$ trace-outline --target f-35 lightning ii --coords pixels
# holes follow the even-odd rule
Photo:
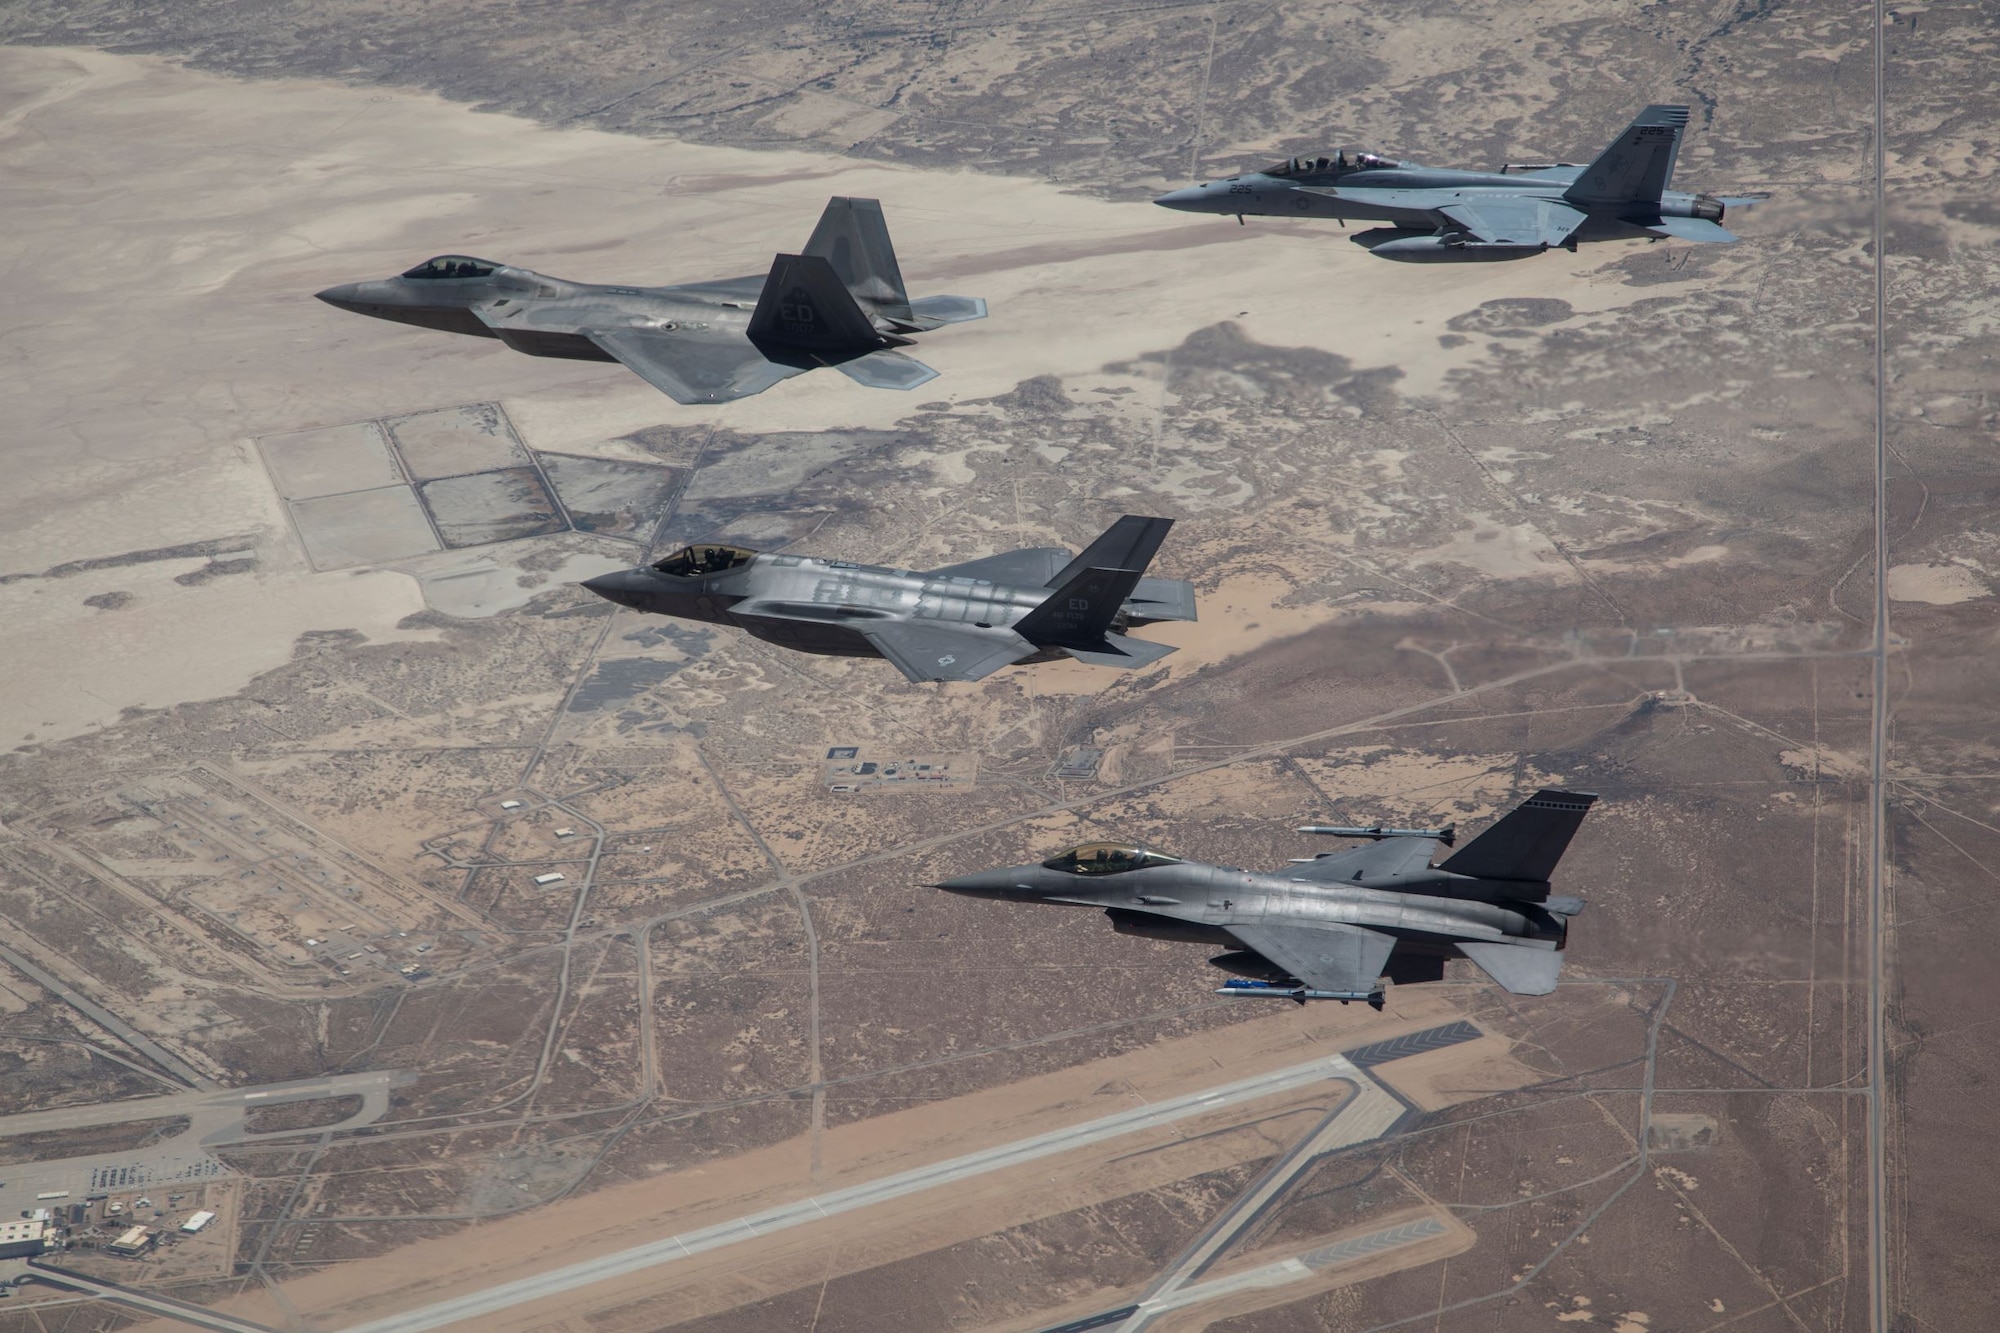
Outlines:
[[[1581,899],[1551,895],[1549,879],[1596,796],[1545,788],[1437,865],[1430,862],[1439,847],[1455,844],[1455,830],[1307,826],[1302,832],[1368,839],[1370,845],[1296,862],[1284,872],[1258,872],[1187,861],[1135,844],[1107,842],[1076,846],[1041,863],[963,875],[933,887],[968,896],[1102,908],[1119,933],[1225,947],[1210,964],[1237,977],[1218,993],[1293,999],[1361,1000],[1382,1007],[1381,977],[1400,984],[1441,980],[1449,957],[1467,957],[1510,993],[1546,994],[1557,985],[1570,920],[1585,907]]]
[[[1071,658],[1098,666],[1143,667],[1174,651],[1173,647],[1130,637],[1123,631],[1159,621],[1195,621],[1195,596],[1191,583],[1143,576],[1173,520],[1123,516],[1078,556],[1061,547],[1018,550],[924,572],[707,544],[692,545],[650,566],[598,576],[581,585],[606,599],[637,610],[737,627],[774,644],[814,654],[887,657],[910,681],[977,681],[1010,664]]]
[[[1159,205],[1180,210],[1223,214],[1325,218],[1386,222],[1392,230],[1368,247],[1376,256],[1414,262],[1512,259],[1589,241],[1647,236],[1702,243],[1731,243],[1738,238],[1720,225],[1728,208],[1758,203],[1760,197],[1720,197],[1669,190],[1690,108],[1678,105],[1650,105],[1586,167],[1564,163],[1505,166],[1499,173],[1434,168],[1366,153],[1293,159],[1262,170],[1178,190],[1154,200]]]
[[[458,255],[437,256],[394,278],[328,288],[316,297],[338,308],[427,328],[498,339],[515,350],[536,356],[620,362],[681,404],[713,404],[754,395],[789,377],[826,365],[869,387],[908,390],[935,378],[938,372],[895,349],[911,345],[910,335],[986,316],[984,300],[959,296],[908,297],[878,200],[834,197],[801,254],[778,254],[767,275],[661,287],[617,286],[566,281],[493,261]]]

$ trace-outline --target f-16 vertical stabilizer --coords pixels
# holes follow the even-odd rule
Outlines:
[[[1686,105],[1655,105],[1647,107],[1628,127],[1583,170],[1562,197],[1585,208],[1601,208],[1624,204],[1658,204],[1671,181],[1683,131],[1691,116]]]
[[[1452,873],[1490,880],[1534,882],[1539,896],[1546,893],[1546,883],[1596,798],[1595,794],[1544,788],[1465,845],[1437,868]]]

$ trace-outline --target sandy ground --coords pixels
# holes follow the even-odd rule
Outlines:
[[[429,98],[304,81],[231,82],[149,60],[73,50],[0,50],[0,157],[11,297],[0,323],[10,413],[3,443],[11,482],[0,508],[0,574],[34,574],[65,562],[230,536],[257,553],[257,569],[189,587],[158,563],[0,585],[0,611],[14,628],[0,659],[11,685],[0,713],[0,741],[47,740],[102,726],[122,710],[227,694],[283,659],[304,629],[354,629],[379,641],[422,600],[407,573],[310,572],[252,442],[262,436],[485,400],[502,402],[531,447],[622,455],[612,437],[659,422],[713,421],[744,429],[888,426],[915,406],[911,395],[866,390],[836,375],[813,375],[719,410],[680,408],[616,366],[528,359],[489,342],[400,328],[335,311],[309,299],[323,285],[393,273],[434,252],[468,250],[581,280],[674,282],[764,271],[774,251],[799,245],[828,194],[883,198],[912,288],[986,296],[994,317],[926,338],[921,354],[945,374],[914,397],[962,400],[994,395],[1035,374],[1076,374],[1172,346],[1197,328],[1234,318],[1255,338],[1325,347],[1364,365],[1399,365],[1407,391],[1432,390],[1480,349],[1440,349],[1439,326],[1493,297],[1546,294],[1592,311],[1622,300],[1614,281],[1584,277],[1605,255],[1521,265],[1415,268],[1373,261],[1331,227],[1204,218],[1068,195],[1041,181],[884,167],[827,155],[732,150],[540,127]],[[83,605],[87,596],[130,593],[114,611]]]
[[[429,1304],[507,1280],[743,1215],[747,1212],[1102,1116],[1140,1099],[1155,1100],[1292,1065],[1330,1051],[1454,1020],[1461,1014],[1442,993],[1417,990],[1393,995],[1385,1013],[1320,1006],[1287,1013],[830,1130],[822,1138],[822,1175],[811,1181],[809,1144],[802,1138],[696,1169],[667,1173],[473,1228],[458,1236],[416,1244],[369,1261],[367,1293],[357,1292],[352,1274],[338,1269],[285,1284],[284,1297],[297,1311],[343,1324]],[[730,1307],[743,1302],[745,1281],[762,1291],[782,1290],[801,1271],[816,1279],[828,1264],[823,1247],[838,1241],[840,1269],[857,1270],[947,1243],[1103,1198],[1279,1150],[1254,1134],[1229,1135],[1194,1153],[1178,1148],[1110,1166],[1110,1161],[1140,1148],[1178,1141],[1215,1126],[1191,1118],[1166,1135],[1134,1135],[891,1205],[841,1215],[836,1223],[783,1232],[764,1245],[731,1248],[683,1265],[670,1265],[565,1297],[564,1310],[620,1304],[689,1283]],[[1220,1123],[1240,1123],[1312,1099],[1288,1096],[1225,1111]],[[274,1302],[260,1296],[229,1303],[228,1309],[264,1323],[280,1318]],[[551,1311],[525,1306],[520,1328],[545,1323]],[[1295,1138],[1308,1121],[1287,1121]],[[163,1323],[147,1333],[171,1333]]]

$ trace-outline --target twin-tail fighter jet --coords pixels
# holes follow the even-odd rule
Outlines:
[[[1685,105],[1651,105],[1587,166],[1561,163],[1504,167],[1499,173],[1434,168],[1366,153],[1290,160],[1258,171],[1173,191],[1154,202],[1179,210],[1223,214],[1328,218],[1389,223],[1390,233],[1367,246],[1375,256],[1415,262],[1512,259],[1591,241],[1649,236],[1701,243],[1729,243],[1738,238],[1721,225],[1727,209],[1758,203],[1758,197],[1718,197],[1669,189],[1689,111]]]
[[[1441,980],[1447,959],[1467,957],[1510,993],[1536,995],[1555,989],[1570,921],[1585,905],[1579,898],[1551,896],[1549,878],[1596,797],[1592,794],[1545,788],[1437,865],[1430,863],[1439,846],[1453,846],[1455,830],[1308,826],[1300,831],[1371,840],[1367,846],[1297,862],[1282,872],[1257,872],[1187,861],[1132,843],[1104,842],[1076,846],[1041,863],[962,875],[933,887],[973,897],[1102,908],[1118,933],[1224,947],[1209,963],[1236,976],[1219,994],[1383,1004],[1382,977],[1399,984]]]
[[[1143,667],[1174,651],[1173,647],[1130,637],[1125,631],[1155,622],[1196,620],[1195,589],[1187,582],[1143,576],[1173,520],[1123,516],[1078,556],[1061,547],[1018,550],[924,572],[709,544],[689,546],[653,565],[592,578],[581,585],[608,600],[637,610],[741,628],[761,640],[812,654],[887,658],[911,681],[977,681],[1010,664],[1069,658],[1099,666]]]
[[[778,254],[767,274],[674,286],[646,287],[569,282],[498,262],[458,255],[437,256],[393,278],[334,287],[317,293],[319,299],[344,310],[423,327],[498,339],[515,350],[536,356],[620,362],[681,404],[714,404],[758,394],[780,381],[818,367],[830,367],[869,387],[909,390],[936,377],[937,371],[895,349],[911,345],[913,334],[986,316],[985,301],[956,295],[909,299],[878,200],[831,198],[802,254]]]

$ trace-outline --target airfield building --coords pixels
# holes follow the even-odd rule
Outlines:
[[[41,1220],[0,1221],[0,1259],[28,1257],[41,1254],[51,1243],[53,1239],[47,1224]]]

